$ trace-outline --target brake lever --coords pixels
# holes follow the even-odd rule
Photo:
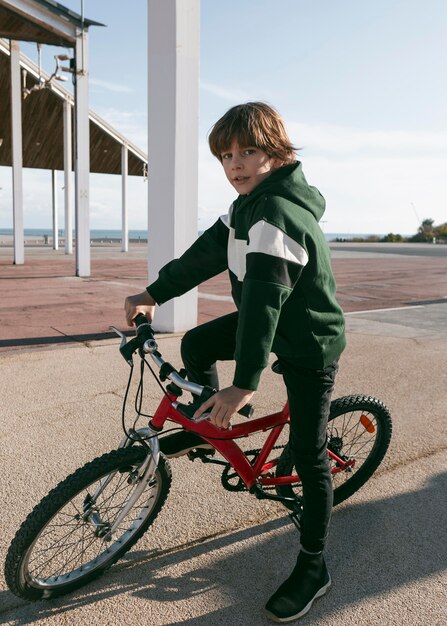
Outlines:
[[[121,337],[121,341],[119,350],[121,354],[127,363],[131,366],[133,366],[133,358],[132,356],[138,347],[138,341],[136,337],[132,338],[128,344],[127,339],[123,332],[113,326],[108,327],[114,331],[117,335]]]
[[[109,326],[109,329],[113,331],[119,336],[121,337],[120,350],[126,345],[127,341],[127,339],[123,332],[118,329],[114,326]]]

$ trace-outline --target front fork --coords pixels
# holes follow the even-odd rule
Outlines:
[[[147,455],[143,462],[132,475],[128,480],[135,484],[136,486],[112,525],[106,524],[102,521],[95,506],[98,499],[103,492],[114,477],[117,471],[111,473],[101,481],[93,495],[87,498],[84,505],[84,519],[95,527],[95,534],[107,541],[111,540],[113,534],[122,521],[133,507],[140,497],[147,485],[153,478],[158,465],[160,454],[160,447],[157,432],[149,427],[145,427],[134,431],[137,437],[131,438],[126,435],[120,443],[119,448],[123,448],[131,446],[135,441],[142,440],[148,445]]]

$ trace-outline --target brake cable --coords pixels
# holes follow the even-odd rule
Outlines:
[[[134,364],[130,365],[130,372],[123,400],[122,409],[122,415],[121,419],[123,431],[128,438],[134,441],[138,441],[147,447],[145,440],[156,436],[141,438],[135,429],[138,421],[142,416],[150,420],[154,415],[149,415],[142,412],[143,393],[144,389],[143,381],[144,377],[144,363],[148,366],[153,376],[167,398],[171,401],[171,399],[163,386],[160,382],[153,369],[143,356],[140,363],[140,378],[135,397],[135,402],[134,407],[136,415],[132,428],[128,430],[125,423],[125,416],[127,401],[133,375]],[[164,431],[164,435],[170,432],[178,430],[182,430],[182,427],[177,427]]]

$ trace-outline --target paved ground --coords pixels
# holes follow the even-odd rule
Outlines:
[[[328,559],[335,587],[301,623],[310,626],[361,625],[370,626],[443,626],[447,621],[445,600],[447,557],[445,527],[447,478],[445,412],[447,373],[446,258],[390,254],[384,267],[383,252],[334,251],[334,262],[341,295],[350,296],[360,290],[369,306],[355,312],[355,300],[348,300],[348,347],[343,357],[335,395],[361,392],[380,396],[391,409],[395,428],[390,450],[381,468],[362,490],[334,511]],[[0,622],[10,626],[75,624],[169,626],[176,624],[261,626],[267,623],[259,609],[293,565],[298,536],[280,505],[257,501],[247,494],[230,494],[220,487],[218,469],[179,459],[172,462],[174,481],[170,497],[157,522],[128,556],[92,585],[61,599],[28,604],[11,595],[0,576]],[[53,278],[24,275],[32,269],[9,267],[2,258],[1,274],[13,287],[2,291],[1,316],[15,307],[15,335],[9,333],[0,356],[0,383],[2,390],[1,455],[4,474],[0,486],[2,529],[0,536],[0,563],[20,521],[49,488],[81,464],[116,445],[120,437],[120,407],[128,370],[117,351],[117,340],[79,341],[30,349],[29,338],[39,338],[34,322],[41,319],[41,331],[56,325],[43,317],[51,313],[60,295],[59,285],[73,284],[69,305],[75,309],[59,322],[77,324],[78,335],[87,334],[90,313],[83,319],[69,320],[79,314],[76,298],[84,284],[91,291],[121,296],[135,277],[118,272],[116,263],[103,266],[110,283],[125,283],[118,290],[103,277],[86,280],[66,278],[58,263],[53,262]],[[280,378],[266,370],[261,390],[256,394],[257,415],[276,409],[285,398]],[[34,291],[28,284],[26,312],[9,299],[21,271],[22,280],[40,281]],[[179,366],[179,337],[165,335],[158,340],[164,356]],[[384,282],[395,281],[385,302],[367,285],[379,284],[379,277],[386,270]],[[39,290],[48,290],[40,302],[54,298],[53,308],[33,309]],[[146,387],[146,410],[154,410],[158,395],[155,388]],[[231,366],[222,366],[223,382],[230,380]],[[114,323],[122,305],[107,310]],[[11,341],[27,339],[18,350]],[[102,250],[96,255],[106,261],[108,254]],[[224,282],[215,283],[224,297]],[[220,302],[201,298],[200,307],[210,302]],[[22,333],[34,327],[35,335]],[[216,294],[209,285],[204,293]]]
[[[0,350],[14,346],[60,344],[76,341],[81,342],[107,337],[110,324],[123,325],[123,303],[126,296],[143,290],[147,284],[147,268],[146,245],[132,245],[129,253],[124,254],[116,247],[98,246],[92,248],[92,274],[90,278],[75,278],[75,258],[64,254],[63,250],[55,252],[47,247],[26,248],[25,265],[12,266],[12,248],[0,247],[0,316],[2,320]],[[338,287],[337,296],[345,312],[412,305],[436,301],[445,302],[447,295],[447,246],[391,244],[364,244],[363,252],[358,252],[355,244],[351,250],[347,244],[331,244],[334,269]],[[227,276],[223,274],[201,285],[199,289],[199,323],[234,310]],[[408,255],[391,253],[391,250],[412,252]],[[440,251],[433,256],[433,250]]]

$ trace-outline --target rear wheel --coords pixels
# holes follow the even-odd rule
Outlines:
[[[328,448],[344,461],[351,461],[352,464],[343,471],[337,472],[337,463],[331,459],[331,463],[334,491],[334,506],[345,500],[365,484],[380,464],[386,453],[391,439],[392,425],[390,413],[382,402],[369,396],[347,396],[334,400],[331,404],[330,414],[328,424]],[[294,466],[290,449],[286,446],[278,461],[276,476],[287,476],[293,474]],[[291,485],[279,485],[276,489],[278,495],[302,499],[302,490],[301,483]],[[294,506],[288,506],[292,511]]]
[[[101,574],[127,552],[137,541],[154,521],[166,500],[171,484],[171,472],[166,458],[161,455],[158,467],[153,477],[148,483],[137,501],[112,535],[108,533],[117,516],[139,484],[136,471],[146,457],[146,450],[141,445],[112,451],[96,459],[79,469],[54,488],[33,510],[16,533],[8,552],[5,565],[6,582],[13,593],[28,600],[35,600],[65,594],[83,585]],[[103,490],[94,503],[93,496],[99,488]]]

